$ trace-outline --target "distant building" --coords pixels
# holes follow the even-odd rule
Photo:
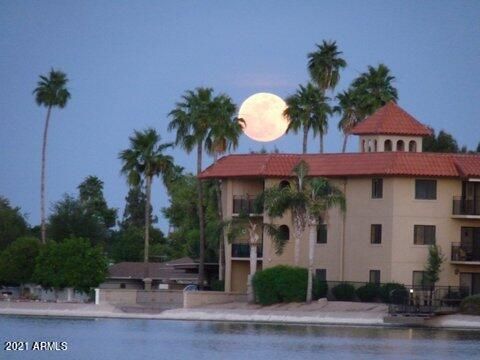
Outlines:
[[[250,213],[250,219],[258,224],[258,234],[263,240],[258,252],[258,270],[283,263],[293,265],[293,241],[289,241],[282,255],[276,255],[270,237],[262,228],[262,223],[271,223],[283,226],[284,231],[292,237],[292,226],[290,214],[272,219],[265,214],[253,214],[253,199],[266,188],[277,186],[289,186],[293,167],[302,159],[310,166],[309,176],[324,176],[345,193],[347,205],[344,215],[337,209],[330,210],[326,222],[319,225],[314,253],[316,276],[329,281],[388,282],[394,281],[408,285],[421,286],[430,243],[440,245],[447,258],[437,285],[460,286],[467,287],[474,293],[480,293],[480,155],[428,153],[422,153],[422,138],[431,133],[430,129],[419,122],[392,101],[355,127],[351,133],[359,136],[359,153],[309,154],[251,154],[226,156],[200,174],[201,179],[222,179],[222,200],[224,220],[234,219],[242,209]],[[245,236],[231,244],[225,240],[226,258],[225,290],[246,292],[249,260],[248,231]],[[301,242],[300,266],[307,267],[308,234],[307,230]]]

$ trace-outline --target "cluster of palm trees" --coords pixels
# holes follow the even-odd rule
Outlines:
[[[342,53],[338,48],[335,41],[323,41],[321,45],[316,44],[317,50],[308,54],[308,69],[311,80],[305,85],[300,85],[296,92],[286,99],[287,107],[285,114],[290,121],[287,131],[302,132],[303,136],[302,149],[303,154],[307,152],[308,138],[309,132],[313,131],[314,137],[319,136],[320,146],[319,152],[323,154],[324,146],[324,136],[328,130],[328,119],[335,113],[340,114],[341,118],[337,127],[344,133],[342,152],[345,152],[350,131],[360,121],[388,102],[398,100],[397,90],[392,84],[395,79],[385,65],[381,64],[377,67],[369,66],[367,71],[361,74],[355,79],[347,90],[339,93],[335,96],[336,104],[332,105],[331,98],[326,95],[327,91],[333,92],[340,81],[340,73],[347,65],[346,61],[341,57]]]

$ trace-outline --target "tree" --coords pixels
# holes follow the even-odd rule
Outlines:
[[[320,135],[321,152],[323,152],[323,138],[328,128],[328,116],[332,114],[332,110],[328,103],[329,99],[316,89],[313,84],[309,83],[305,86],[300,85],[296,93],[286,99],[287,107],[283,114],[288,117],[290,121],[286,132],[291,131],[296,133],[301,130],[303,131],[303,142],[302,151],[305,155],[307,151],[308,132],[312,129],[315,135]]]
[[[345,198],[341,191],[329,183],[328,180],[321,178],[308,178],[309,167],[307,163],[302,160],[295,167],[293,171],[295,182],[293,186],[279,187],[271,187],[264,192],[264,204],[267,214],[271,217],[282,217],[287,210],[291,210],[294,232],[294,263],[298,266],[300,254],[300,240],[304,233],[308,224],[309,227],[309,265],[307,301],[311,301],[312,291],[313,267],[313,251],[318,225],[320,218],[326,219],[329,209],[338,205],[343,212],[345,208]],[[283,240],[274,237],[273,240],[277,242],[276,247],[280,253],[286,241],[278,243],[278,240]]]
[[[142,190],[142,186],[133,186],[129,188],[129,191],[125,199],[126,204],[124,209],[122,221],[119,223],[121,229],[126,229],[130,227],[143,228],[145,223],[146,194]],[[149,207],[149,219],[150,224],[156,223],[158,221],[157,217],[152,215],[152,209],[153,208]]]
[[[130,137],[130,148],[120,152],[119,157],[122,162],[122,166],[121,173],[127,177],[128,184],[132,186],[145,185],[146,198],[144,215],[145,219],[144,256],[144,263],[148,262],[149,250],[150,216],[151,198],[151,187],[154,176],[162,176],[164,184],[169,175],[173,166],[173,160],[171,156],[162,153],[174,144],[168,143],[160,144],[161,137],[154,129],[150,128],[142,132],[134,131],[134,135]]]
[[[115,226],[117,214],[117,210],[113,208],[109,208],[103,194],[103,187],[104,183],[97,176],[87,176],[84,180],[78,187],[79,193],[79,199],[81,204],[84,208],[88,215],[93,216],[103,223],[107,229]]]
[[[360,118],[361,114],[360,114],[358,101],[355,93],[352,88],[348,90],[338,94],[336,97],[338,103],[333,110],[341,115],[341,118],[338,124],[338,129],[342,131],[344,135],[344,138],[342,148],[342,153],[345,153],[348,139],[350,132],[358,123],[361,119]]]
[[[189,90],[183,95],[181,101],[177,102],[175,108],[168,114],[172,119],[169,125],[169,131],[176,130],[176,139],[175,144],[179,145],[189,153],[195,148],[197,152],[197,176],[202,172],[202,166],[203,148],[208,135],[212,129],[212,125],[218,124],[216,119],[224,116],[229,111],[225,111],[227,101],[224,95],[213,96],[213,89],[209,88],[198,88],[193,91]],[[204,196],[202,183],[201,179],[197,178],[197,186],[199,229],[199,281],[200,287],[203,287],[205,278],[204,269],[206,240],[205,229],[205,217],[203,201]]]
[[[480,141],[477,146],[476,151],[478,153],[480,153]]]
[[[4,197],[0,196],[0,252],[4,249],[15,240],[20,237],[28,234],[29,230],[27,222],[21,211],[19,207],[12,207],[8,199]]]
[[[51,112],[52,108],[56,107],[60,108],[64,108],[71,96],[66,86],[68,80],[66,74],[53,68],[47,76],[41,75],[36,87],[34,91],[36,103],[40,106],[45,106],[47,110],[46,118],[43,136],[41,175],[41,240],[44,245],[46,242],[46,224],[45,201],[45,174],[46,152],[48,130]]]
[[[426,152],[456,153],[460,151],[458,144],[454,137],[450,134],[443,130],[441,130],[437,136],[432,128],[432,135],[425,137],[423,141],[423,151]]]
[[[71,287],[80,292],[88,292],[91,288],[96,287],[105,280],[107,272],[107,261],[101,248],[97,246],[93,247],[87,239],[77,238],[72,237],[60,243],[50,242],[41,248],[35,268],[33,277],[37,283],[46,288],[53,288],[56,290]]]
[[[4,251],[0,253],[0,282],[11,284],[22,285],[30,281],[31,281],[34,270],[36,258],[38,255],[40,247],[40,243],[38,239],[30,237],[20,237],[9,245]]]
[[[432,289],[434,287],[436,282],[438,282],[441,269],[442,265],[445,260],[445,256],[443,254],[440,246],[436,245],[430,245],[429,248],[429,252],[425,269],[425,280],[432,285]]]

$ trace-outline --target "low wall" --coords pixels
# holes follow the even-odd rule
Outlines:
[[[216,291],[185,291],[183,298],[183,308],[189,308],[200,307],[206,305],[216,304],[220,304],[232,302],[247,302],[247,294],[241,293],[224,292]]]
[[[112,304],[136,304],[137,300],[137,290],[133,289],[98,289],[98,303],[101,304],[107,303]]]
[[[141,290],[143,291],[137,291],[137,304],[146,305],[152,305],[159,306],[165,308],[177,308],[182,307],[183,301],[183,290],[159,290],[147,291]]]

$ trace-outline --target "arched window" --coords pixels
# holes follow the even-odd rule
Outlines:
[[[290,187],[290,182],[287,180],[282,180],[279,184],[279,188],[282,189],[288,187]]]
[[[362,140],[362,152],[365,152],[365,140]]]
[[[279,234],[282,240],[289,240],[290,238],[290,234],[289,227],[286,225],[281,225],[279,228]]]
[[[409,143],[409,152],[416,152],[417,150],[417,148],[416,141],[412,140]]]
[[[377,140],[374,140],[374,152],[377,152]]]
[[[405,149],[404,142],[403,140],[399,140],[397,141],[397,145],[396,147],[397,151],[404,151]]]
[[[388,152],[392,151],[392,144],[391,140],[387,139],[386,141],[385,139],[384,146],[384,151]]]

